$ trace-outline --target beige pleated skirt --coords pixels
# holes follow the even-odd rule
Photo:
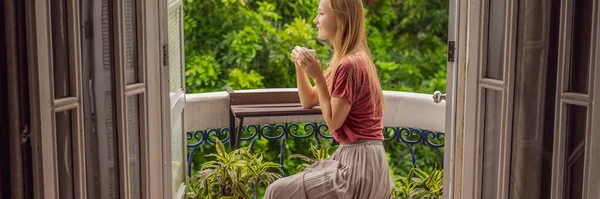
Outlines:
[[[265,192],[264,199],[390,199],[393,188],[393,184],[388,163],[382,141],[374,140],[365,140],[353,143],[340,143],[339,147],[329,160],[321,160],[306,168],[304,171],[288,177],[281,178],[270,185]]]

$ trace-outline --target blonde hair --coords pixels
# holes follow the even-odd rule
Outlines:
[[[329,0],[330,6],[333,10],[337,25],[336,35],[333,41],[334,53],[333,57],[326,71],[330,73],[326,81],[331,92],[333,84],[333,79],[337,70],[344,59],[352,64],[353,67],[358,67],[360,63],[365,65],[368,78],[368,82],[371,94],[371,100],[374,106],[379,98],[382,107],[385,107],[384,103],[384,99],[375,64],[373,62],[369,49],[365,29],[364,10],[362,0]],[[359,86],[364,83],[360,81],[361,77],[361,73],[355,72],[349,72],[349,76],[348,80],[350,84]],[[355,68],[348,71],[357,71]]]

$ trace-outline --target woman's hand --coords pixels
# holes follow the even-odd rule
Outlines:
[[[296,67],[300,67],[304,72],[316,82],[320,82],[324,79],[322,67],[319,60],[317,56],[313,57],[307,50],[307,49],[299,47],[296,47],[292,52],[292,58],[294,61],[296,65]]]

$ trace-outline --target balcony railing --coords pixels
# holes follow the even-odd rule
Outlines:
[[[443,160],[444,132],[444,103],[437,104],[433,102],[431,95],[411,93],[385,91],[386,110],[384,112],[384,127],[385,142],[405,145],[409,150],[413,166],[417,166],[417,156],[415,152],[415,146],[420,144],[434,150],[443,166]],[[192,159],[198,155],[206,155],[196,153],[197,148],[203,145],[214,145],[217,136],[225,143],[229,143],[229,111],[228,96],[226,92],[215,92],[217,93],[187,94],[186,99],[185,124],[188,143],[188,175],[191,175]],[[315,139],[317,147],[321,147],[324,142],[331,142],[332,136],[327,133],[328,129],[321,116],[317,116],[287,116],[256,118],[248,118],[242,128],[242,135],[241,140],[248,143],[250,150],[254,151],[254,145],[258,140],[265,139],[271,142],[279,142],[279,162],[283,169],[285,158],[284,156],[286,141],[302,139]],[[271,91],[292,90],[294,89],[267,89]],[[258,90],[249,90],[244,92],[255,92]]]

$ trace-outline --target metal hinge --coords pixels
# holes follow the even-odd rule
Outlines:
[[[21,135],[21,144],[25,144],[26,143],[30,136],[29,128],[27,124],[23,129]]]
[[[169,62],[168,57],[168,44],[164,44],[163,47],[163,64],[164,66],[168,66]]]
[[[450,62],[454,62],[455,60],[455,41],[449,41],[448,44],[447,54],[448,58],[447,61]]]

